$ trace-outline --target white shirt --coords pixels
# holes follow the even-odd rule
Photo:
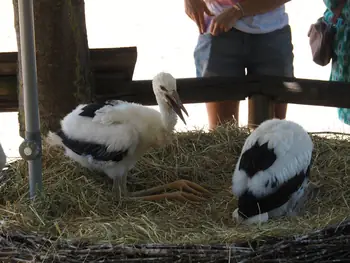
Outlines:
[[[251,16],[244,17],[236,22],[234,26],[235,29],[248,33],[257,34],[268,33],[282,28],[289,24],[289,19],[288,15],[285,11],[285,5],[283,5],[272,11],[262,14]],[[225,9],[230,7],[240,1],[230,0],[203,0],[207,3],[208,8],[214,15],[218,15]],[[212,17],[206,15],[205,18],[208,32],[209,27]]]

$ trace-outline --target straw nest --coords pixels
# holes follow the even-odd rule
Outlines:
[[[313,136],[315,146],[311,180],[321,187],[316,198],[308,203],[306,212],[303,216],[290,219],[283,218],[260,225],[252,226],[238,226],[233,223],[231,215],[236,207],[236,201],[230,190],[233,170],[245,139],[249,135],[249,131],[232,125],[225,125],[209,133],[200,130],[177,134],[173,144],[161,149],[154,149],[141,159],[128,178],[128,188],[133,191],[155,186],[180,179],[186,179],[196,182],[215,194],[209,199],[198,204],[164,201],[156,202],[116,200],[113,195],[110,181],[102,175],[89,172],[65,157],[61,149],[43,148],[43,174],[44,194],[31,203],[28,199],[28,180],[25,162],[21,160],[13,163],[3,174],[0,185],[0,222],[2,235],[0,235],[0,260],[5,247],[9,249],[11,241],[18,249],[18,241],[31,247],[37,238],[33,237],[24,238],[29,232],[45,236],[43,244],[49,241],[45,238],[51,237],[51,248],[53,240],[69,240],[99,244],[148,244],[153,243],[170,244],[220,244],[237,243],[255,240],[267,240],[272,236],[276,241],[280,237],[294,235],[303,235],[330,225],[345,221],[350,211],[350,138],[344,135],[339,135],[328,138]],[[74,250],[73,245],[67,245],[64,251]],[[158,247],[158,253],[162,252],[167,247]],[[111,251],[111,246],[99,248]],[[94,249],[84,250],[90,255]],[[250,251],[251,247],[244,250],[246,254]]]

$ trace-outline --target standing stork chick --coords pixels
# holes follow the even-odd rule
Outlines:
[[[309,181],[309,177],[312,159],[313,143],[311,138],[307,132],[298,124],[286,120],[272,119],[264,122],[252,132],[245,142],[233,174],[232,187],[233,194],[238,197],[238,207],[233,213],[233,218],[236,222],[241,223],[250,224],[260,222],[265,222],[270,218],[274,218],[282,216],[296,216],[301,210],[308,197]]]
[[[65,148],[66,155],[91,170],[101,171],[108,175],[113,181],[113,187],[118,193],[118,197],[126,196],[148,200],[172,199],[198,201],[203,199],[198,195],[209,192],[200,186],[189,181],[183,180],[141,191],[131,193],[127,193],[127,174],[146,151],[152,147],[159,147],[169,142],[177,121],[177,115],[186,125],[181,109],[189,116],[178,95],[175,78],[169,73],[161,72],[155,76],[152,82],[154,92],[160,111],[135,103],[131,103],[119,100],[109,101],[100,104],[96,103],[79,105],[70,113],[61,120],[61,129],[55,133],[49,132],[47,142],[51,145],[58,145]],[[169,188],[181,190],[179,191],[170,193],[156,194]]]
[[[0,142],[0,173],[5,166],[6,164],[6,156],[1,144]]]

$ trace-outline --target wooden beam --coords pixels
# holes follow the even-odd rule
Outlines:
[[[274,109],[272,100],[268,97],[263,95],[257,94],[250,97],[248,103],[248,127],[254,129],[266,120],[271,119],[274,117]]]
[[[133,76],[134,71],[137,59],[137,47],[123,47],[121,48],[108,48],[90,49],[90,53],[91,67],[92,71],[102,73],[100,72],[105,72],[109,74],[114,74],[114,76],[120,80],[131,81]],[[0,76],[9,75],[17,75],[17,60],[18,52],[6,52],[4,53],[0,53]]]
[[[345,82],[332,82],[317,80],[277,77],[273,76],[259,77],[247,77],[242,78],[222,77],[190,78],[177,79],[179,93],[185,103],[197,103],[214,101],[235,100],[242,100],[254,94],[259,94],[269,96],[274,102],[281,103],[289,103],[324,106],[350,108],[350,84]],[[98,100],[112,99],[113,98],[137,102],[147,105],[155,105],[155,101],[150,80],[127,82],[121,82],[112,75],[96,75],[97,96]]]
[[[262,85],[260,94],[263,94],[272,98],[274,102],[281,103],[290,103],[307,105],[335,107],[350,108],[350,84],[346,82],[333,82],[317,80],[276,77],[260,77]]]
[[[91,68],[93,72],[98,73],[106,73],[113,74],[118,77],[119,80],[131,81],[133,76],[135,67],[137,60],[137,47],[124,47],[122,48],[110,48],[94,49],[90,49]]]
[[[1,76],[8,75],[16,75],[17,73],[17,52],[3,52],[5,53],[0,53],[0,74]]]
[[[17,111],[18,109],[17,85],[17,78],[12,76],[1,76],[0,79],[0,112],[8,112]]]
[[[1,77],[0,78],[0,96],[4,97],[8,96],[12,97],[11,96],[17,97],[17,79],[16,77],[8,76],[3,76]]]
[[[255,94],[263,95],[270,97],[273,102],[283,102],[300,104],[350,108],[350,86],[348,83],[286,78],[270,77],[264,77],[256,78],[250,77],[238,78],[216,77],[178,79],[178,89],[182,100],[186,103],[198,103],[214,101],[235,100],[242,100]],[[109,99],[119,99],[141,103],[145,105],[154,105],[156,104],[150,80],[138,81],[121,81],[119,77],[112,74],[102,73],[95,73],[96,89],[96,100],[101,101]],[[17,107],[17,96],[13,96],[17,90],[17,84],[16,76],[0,76],[0,93],[6,95],[0,95],[0,101],[6,101],[6,104],[0,105],[0,112],[6,110],[1,105],[7,105],[6,107],[13,109]]]
[[[177,80],[177,89],[183,103],[199,103],[215,101],[234,100],[243,100],[252,94],[259,92],[259,88],[260,84],[259,80],[249,77],[234,78],[220,77],[206,77],[204,78],[185,78]],[[97,74],[95,77],[95,82],[98,89],[96,96],[96,101],[104,101],[110,99],[118,99],[140,103],[146,105],[156,105],[156,101],[153,92],[151,80],[146,80],[121,83],[111,75],[101,75]]]

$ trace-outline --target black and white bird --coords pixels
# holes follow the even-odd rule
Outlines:
[[[1,144],[0,142],[0,173],[5,166],[6,164],[6,156]]]
[[[282,216],[296,216],[303,207],[308,195],[309,177],[312,160],[313,144],[312,140],[308,133],[299,124],[286,120],[272,119],[264,122],[252,132],[245,142],[233,174],[232,185],[233,194],[238,198],[238,207],[233,213],[233,219],[237,222],[242,222],[248,224],[261,222],[265,222],[270,218],[274,218]]]
[[[47,137],[47,142],[52,146],[57,145],[63,147],[67,156],[89,169],[103,172],[113,179],[114,189],[118,192],[118,196],[140,197],[145,200],[157,200],[165,198],[174,199],[196,199],[198,191],[207,191],[198,185],[188,181],[181,180],[165,185],[138,192],[128,193],[126,188],[128,172],[132,169],[143,154],[152,147],[159,147],[169,143],[177,120],[178,115],[186,125],[181,109],[188,116],[187,111],[181,101],[177,92],[176,79],[169,73],[161,72],[155,76],[152,82],[154,92],[160,111],[138,104],[118,100],[108,101],[104,103],[81,104],[61,120],[61,129],[55,133],[50,131]],[[168,188],[179,189],[187,189],[190,193],[180,192],[151,195]]]

